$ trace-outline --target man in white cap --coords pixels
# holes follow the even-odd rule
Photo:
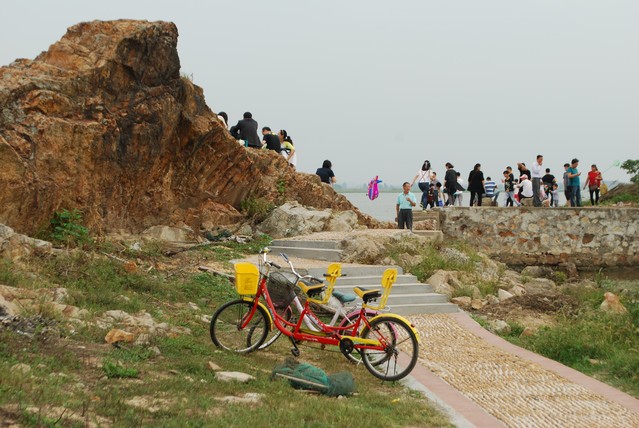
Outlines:
[[[514,187],[521,189],[520,198],[520,204],[525,205],[523,202],[524,199],[529,199],[533,197],[533,186],[532,182],[528,178],[525,174],[520,177],[521,182]]]

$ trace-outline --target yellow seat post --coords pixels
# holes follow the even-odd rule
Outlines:
[[[365,303],[362,307],[374,310],[380,310],[385,308],[387,300],[390,294],[393,285],[396,281],[398,272],[396,268],[389,268],[384,271],[381,282],[383,290],[383,292],[378,305],[374,306]]]
[[[323,305],[327,303],[332,295],[333,289],[335,285],[336,281],[341,275],[341,263],[333,263],[328,266],[327,271],[325,275],[326,279],[326,288],[324,291],[322,300],[309,298],[307,300],[314,303]]]

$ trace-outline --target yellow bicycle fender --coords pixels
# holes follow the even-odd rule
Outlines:
[[[381,314],[376,316],[369,320],[370,323],[379,318],[386,317],[396,319],[403,322],[407,324],[415,334],[418,342],[419,343],[421,342],[420,337],[418,330],[414,327],[412,323],[402,316],[390,313],[385,313],[387,314]]]
[[[262,302],[258,302],[258,306],[262,307],[265,311],[268,317],[269,325],[269,331],[273,331],[274,323],[272,317],[269,310],[268,309]],[[250,302],[253,303],[254,299],[249,297],[245,297],[241,299],[246,302]]]
[[[342,339],[346,338],[351,340],[354,344],[359,345],[380,346],[380,344],[379,340],[373,339],[367,339],[359,337],[353,336],[342,336]]]

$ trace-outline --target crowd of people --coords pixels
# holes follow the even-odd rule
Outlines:
[[[417,206],[417,198],[410,190],[416,182],[421,192],[419,206],[424,210],[435,207],[462,206],[464,191],[468,190],[470,194],[469,206],[482,206],[482,202],[488,200],[491,205],[499,205],[498,198],[501,192],[498,188],[498,183],[489,176],[485,176],[479,163],[475,164],[468,176],[468,180],[465,184],[460,173],[455,170],[453,164],[448,161],[445,165],[446,171],[442,182],[427,159],[418,171],[412,181],[403,183],[403,192],[398,195],[396,206],[398,228],[412,228],[412,208]],[[538,207],[559,207],[560,179],[567,206],[582,207],[581,186],[581,173],[578,169],[580,161],[576,158],[564,165],[563,177],[559,178],[552,174],[550,168],[543,168],[543,155],[538,155],[530,169],[522,162],[516,164],[520,176],[516,179],[512,167],[507,166],[503,172],[500,181],[503,185],[504,206],[515,206],[528,205]],[[582,187],[589,190],[591,206],[598,205],[603,178],[597,166],[593,164]]]
[[[282,155],[287,161],[291,167],[296,168],[297,162],[297,154],[292,139],[286,130],[282,129],[276,134],[272,131],[270,127],[266,126],[261,129],[262,136],[261,140],[258,134],[258,124],[250,112],[245,112],[242,119],[235,125],[229,128],[228,125],[228,116],[224,111],[217,114],[218,120],[222,122],[231,135],[243,146],[249,148],[268,150],[272,150]]]
[[[512,167],[506,166],[499,181],[503,184],[504,206],[531,205],[537,207],[559,207],[559,189],[561,183],[568,206],[577,207],[582,206],[581,187],[581,173],[578,169],[579,160],[575,158],[569,163],[564,164],[563,176],[559,178],[552,174],[550,168],[543,168],[543,156],[539,154],[530,169],[522,162],[516,164],[520,176],[516,179]],[[442,183],[432,168],[430,162],[426,159],[409,185],[409,190],[416,182],[422,193],[420,207],[424,209],[440,206],[462,206],[463,191],[468,190],[470,194],[469,206],[480,206],[488,199],[491,205],[498,205],[498,197],[501,192],[498,188],[498,183],[489,176],[485,176],[479,163],[475,164],[465,184],[460,175],[449,161],[445,164],[446,170]],[[589,188],[591,205],[598,205],[603,176],[594,163],[583,185],[583,189]]]

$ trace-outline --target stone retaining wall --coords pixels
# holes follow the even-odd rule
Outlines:
[[[639,266],[639,208],[552,208],[459,207],[440,209],[440,227],[444,235],[444,239],[463,239],[481,251],[493,256],[500,261],[510,264],[558,264],[564,262],[572,262],[581,267],[616,266]]]

